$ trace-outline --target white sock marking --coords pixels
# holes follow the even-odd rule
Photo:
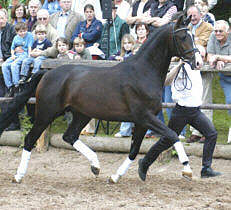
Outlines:
[[[77,140],[73,145],[74,148],[82,154],[90,161],[92,165],[98,168],[100,168],[100,166],[96,153],[93,151],[86,145],[81,141],[79,140]]]
[[[183,145],[183,144],[179,141],[175,143],[174,146],[177,152],[178,156],[180,162],[183,163],[187,161],[189,161],[188,157],[185,152]]]
[[[25,176],[28,166],[29,160],[30,160],[31,152],[27,151],[23,149],[22,155],[21,157],[21,161],[19,166],[17,170],[17,174],[15,176],[15,180],[18,182],[20,182],[23,177]]]

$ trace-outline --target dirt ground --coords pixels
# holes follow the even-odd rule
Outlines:
[[[11,179],[15,173],[20,160],[21,150],[13,147],[0,147],[0,209],[59,209],[146,209],[227,209],[231,209],[231,160],[214,159],[213,168],[223,173],[223,176],[206,179],[200,179],[201,158],[195,157],[190,157],[192,167],[194,172],[194,176],[192,181],[188,181],[181,177],[181,166],[176,158],[163,163],[156,163],[150,168],[146,182],[142,182],[139,178],[137,172],[137,160],[144,155],[139,155],[135,162],[126,175],[122,178],[118,184],[108,184],[107,179],[117,168],[127,156],[127,154],[105,153],[97,153],[101,164],[101,172],[98,178],[94,177],[90,170],[89,162],[80,154],[74,151],[59,149],[50,147],[49,151],[44,153],[39,153],[33,150],[27,174],[21,184],[11,183]]]

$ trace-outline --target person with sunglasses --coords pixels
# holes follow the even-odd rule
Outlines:
[[[60,0],[59,3],[60,3],[61,11],[55,13],[50,16],[49,20],[45,20],[44,17],[38,17],[38,21],[43,21],[49,28],[49,25],[56,30],[56,36],[65,38],[70,41],[73,33],[78,23],[83,20],[83,17],[79,14],[71,10],[72,1],[70,0]],[[52,38],[49,39],[49,33],[48,31],[47,37],[53,44],[53,46],[48,48],[45,50],[36,52],[36,56],[44,56],[53,58],[57,58],[58,53],[57,49],[56,49]]]
[[[44,9],[40,9],[37,14],[37,21],[36,26],[39,25],[44,25],[46,28],[46,36],[48,40],[50,40],[53,45],[54,47],[56,43],[56,40],[59,38],[57,30],[49,23],[50,17],[48,10]],[[48,57],[53,54],[50,53],[50,51],[53,51],[53,47],[49,47],[46,49],[37,49],[36,51],[32,51],[31,54],[33,57],[44,56]],[[35,33],[35,31],[32,32]]]
[[[214,31],[210,36],[209,39],[207,48],[208,56],[208,61],[210,66],[219,70],[223,69],[227,63],[231,63],[231,34],[229,30],[229,23],[224,20],[219,20],[215,22]],[[220,82],[220,84],[224,92],[226,103],[227,104],[231,104],[231,73],[229,72],[219,72]],[[231,143],[231,123],[229,125],[228,143]],[[231,122],[231,110],[228,111],[229,117]]]

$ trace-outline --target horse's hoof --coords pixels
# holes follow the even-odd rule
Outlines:
[[[190,167],[189,166],[185,166],[183,170],[182,171],[182,176],[188,180],[192,180],[192,171]]]
[[[141,180],[144,181],[146,180],[147,169],[144,168],[142,164],[142,160],[144,159],[139,159],[138,163],[139,167],[138,168],[138,173]]]
[[[12,183],[15,183],[20,184],[22,181],[22,179],[19,180],[14,177],[12,179]]]
[[[92,173],[96,176],[98,176],[100,171],[100,168],[96,167],[92,165],[91,164],[91,169]]]
[[[108,180],[109,183],[114,184],[118,182],[121,176],[113,175],[111,175],[111,176]]]

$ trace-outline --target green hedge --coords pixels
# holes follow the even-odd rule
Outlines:
[[[0,3],[3,8],[8,8],[11,3],[11,0],[0,0]],[[22,3],[26,5],[27,1],[28,0],[19,0],[20,3]]]

